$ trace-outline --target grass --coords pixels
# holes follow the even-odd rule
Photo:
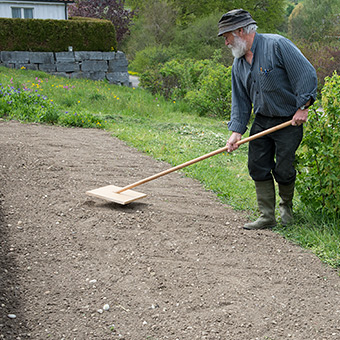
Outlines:
[[[71,80],[36,71],[16,70],[0,67],[0,80],[3,90],[25,89],[25,95],[20,94],[15,109],[9,103],[8,96],[0,98],[0,116],[6,119],[15,119],[45,123],[96,128],[104,128],[120,139],[159,160],[165,161],[174,166],[224,146],[230,133],[227,128],[227,122],[211,117],[201,117],[190,111],[184,102],[168,102],[162,98],[152,95],[141,89],[128,88],[84,79]],[[215,192],[222,202],[231,205],[234,209],[248,211],[250,218],[256,218],[256,197],[253,183],[248,174],[247,165],[247,146],[241,146],[237,151],[231,154],[224,153],[182,169],[186,175],[199,180],[206,189]],[[340,231],[339,222],[327,220],[324,216],[315,216],[314,212],[303,206],[296,195],[295,202],[297,217],[295,224],[286,228],[279,226],[274,230],[303,247],[312,251],[324,262],[335,268],[340,268]],[[31,115],[27,115],[27,107],[20,100],[28,94],[43,97],[47,107],[39,101],[29,102]],[[41,114],[41,110],[47,110],[47,113]],[[149,176],[154,174],[151,168]]]

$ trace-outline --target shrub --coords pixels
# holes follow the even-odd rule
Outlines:
[[[224,65],[213,62],[210,62],[204,69],[199,78],[196,88],[190,91],[186,94],[185,99],[193,109],[194,109],[201,115],[211,115],[223,118],[230,118],[231,106],[231,67],[225,67]]]
[[[117,50],[117,45],[114,26],[110,21],[104,20],[88,20],[85,17],[80,20],[63,20],[41,19],[18,19],[0,18],[0,51],[21,51],[54,52],[67,51],[69,46],[73,46],[73,50],[84,51],[106,51]]]
[[[231,67],[228,68],[216,61],[221,56],[218,53],[213,60],[200,60],[186,59],[182,61],[172,60],[164,64],[159,71],[157,69],[145,71],[141,77],[141,86],[155,94],[157,93],[169,99],[173,100],[184,99],[192,109],[198,112],[201,116],[212,115],[220,117],[225,119],[230,117],[231,100]]]
[[[22,121],[37,122],[52,124],[58,123],[59,114],[58,110],[52,101],[48,100],[47,97],[40,95],[25,88],[22,89],[13,87],[5,87],[1,86],[0,93],[0,116],[3,117],[14,118]]]
[[[138,52],[137,53],[133,61],[129,64],[129,68],[135,72],[142,73],[147,71],[151,69],[156,70],[154,69],[159,69],[159,65],[167,62],[173,57],[173,53],[171,49],[162,46],[158,47],[154,46],[152,47],[148,47]]]
[[[340,214],[340,169],[339,165],[340,153],[340,133],[339,129],[340,123],[340,76],[335,72],[332,77],[327,77],[322,92],[322,103],[323,111],[317,111],[319,103],[315,103],[312,108],[314,113],[310,115],[305,128],[305,136],[302,145],[301,151],[298,156],[298,162],[297,167],[300,174],[297,181],[297,189],[300,194],[302,202],[311,209],[328,215],[338,217]]]

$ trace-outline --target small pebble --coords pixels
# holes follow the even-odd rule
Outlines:
[[[105,304],[103,307],[104,312],[105,311],[108,311],[110,308],[109,304]]]
[[[101,314],[103,313],[103,309],[98,309],[97,312]]]
[[[14,314],[8,314],[8,317],[11,319],[15,319],[16,317],[16,315]]]

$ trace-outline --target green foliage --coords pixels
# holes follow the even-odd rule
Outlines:
[[[5,51],[21,51],[52,52],[67,51],[69,46],[73,46],[74,50],[83,51],[109,51],[117,49],[117,45],[114,26],[110,21],[104,20],[89,20],[85,19],[71,20],[14,19],[0,18],[0,50]]]
[[[21,89],[10,86],[5,87],[1,86],[0,95],[0,116],[2,117],[15,118],[19,120],[33,122],[38,122],[52,124],[57,123],[59,116],[58,110],[52,101],[49,101],[46,97],[25,88]]]
[[[172,59],[173,55],[172,50],[163,46],[152,46],[144,49],[136,53],[134,60],[129,64],[129,69],[139,73],[142,73],[147,70],[159,68],[158,67],[159,64],[163,64],[171,59]]]
[[[102,119],[92,114],[83,112],[81,114],[66,112],[62,115],[61,108],[54,104],[53,100],[49,100],[46,96],[37,93],[38,90],[33,90],[26,87],[21,88],[17,88],[11,85],[3,86],[0,83],[0,117],[10,119],[16,119],[21,121],[41,123],[52,124],[59,124],[65,126],[104,128],[104,123]]]
[[[298,4],[292,12],[289,18],[289,34],[296,39],[303,39],[310,42],[336,39],[339,34],[340,25],[338,17],[340,12],[340,2],[332,0],[304,0],[304,2]]]
[[[326,78],[325,86],[322,91],[322,103],[323,111],[317,111],[319,103],[315,103],[313,107],[313,114],[310,114],[308,123],[306,124],[305,135],[302,145],[302,150],[298,157],[298,168],[300,173],[298,177],[297,188],[300,194],[302,202],[311,209],[330,216],[340,216],[340,169],[339,165],[340,153],[340,76],[335,73],[332,77]]]
[[[233,59],[229,51],[224,48],[223,38],[217,38],[218,26],[218,22],[222,15],[228,11],[237,8],[242,8],[249,11],[257,22],[261,32],[267,32],[276,33],[279,28],[281,28],[284,18],[286,0],[272,0],[268,1],[248,0],[219,0],[212,2],[204,0],[192,0],[188,1],[176,0],[159,1],[155,0],[131,0],[126,2],[134,9],[138,7],[138,14],[131,29],[131,34],[124,43],[124,49],[129,60],[133,60],[138,52],[150,47],[160,47],[170,48],[175,54],[172,55],[172,59],[179,59],[190,58],[198,60],[212,58],[213,54],[216,49],[222,49],[228,56],[225,61],[225,65],[230,65]]]
[[[216,50],[219,49],[226,52],[231,57],[231,55],[224,46],[223,39],[217,37],[217,24],[221,16],[219,12],[210,14],[207,16],[197,18],[194,23],[180,30],[176,29],[176,34],[172,45],[178,46],[178,52],[181,56],[198,60],[203,59],[208,59],[212,58]],[[227,61],[231,64],[233,58],[230,57]]]
[[[201,115],[210,115],[229,119],[231,110],[231,67],[225,67],[224,65],[213,62],[209,62],[209,64],[205,66],[198,80],[196,88],[188,92],[185,97],[185,100],[189,102],[190,106]]]
[[[59,121],[58,123],[63,126],[81,127],[88,128],[104,128],[105,126],[103,119],[97,116],[90,113],[84,112],[79,113],[75,112],[70,112],[66,112],[60,116]]]
[[[214,61],[209,59],[196,61],[192,59],[186,59],[182,61],[171,60],[163,65],[159,71],[155,70],[150,70],[142,74],[141,79],[141,84],[143,88],[149,90],[154,94],[158,93],[174,101],[182,99],[188,103],[190,107],[202,116],[209,115],[225,118],[230,117],[231,99],[231,67],[228,68],[217,62],[215,57]]]

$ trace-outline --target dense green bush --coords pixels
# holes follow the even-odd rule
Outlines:
[[[302,145],[301,151],[298,156],[298,169],[300,173],[298,177],[297,186],[298,191],[301,197],[301,201],[311,209],[335,217],[339,217],[340,213],[340,144],[340,76],[335,72],[332,77],[327,77],[322,92],[322,111],[317,110],[320,104],[316,102],[313,106],[313,113],[309,115],[309,119],[305,128],[305,136]]]
[[[73,46],[73,50],[84,51],[109,51],[117,49],[117,45],[114,26],[110,21],[104,20],[96,20],[84,18],[76,20],[26,19],[18,19],[0,18],[0,50],[5,51],[21,51],[54,52],[67,51],[69,46]]]
[[[193,109],[194,109],[201,115],[211,115],[223,118],[230,118],[231,106],[231,67],[228,68],[221,64],[210,61],[204,68],[199,78],[195,89],[190,91],[186,94],[185,99]]]
[[[231,67],[226,67],[216,61],[219,57],[219,55],[212,60],[208,59],[198,61],[191,59],[186,59],[182,61],[172,60],[164,64],[163,66],[159,65],[159,70],[156,68],[148,70],[141,75],[141,86],[155,94],[159,94],[174,101],[182,99],[188,103],[190,107],[202,116],[208,115],[215,116],[226,119],[230,117],[231,99]]]

